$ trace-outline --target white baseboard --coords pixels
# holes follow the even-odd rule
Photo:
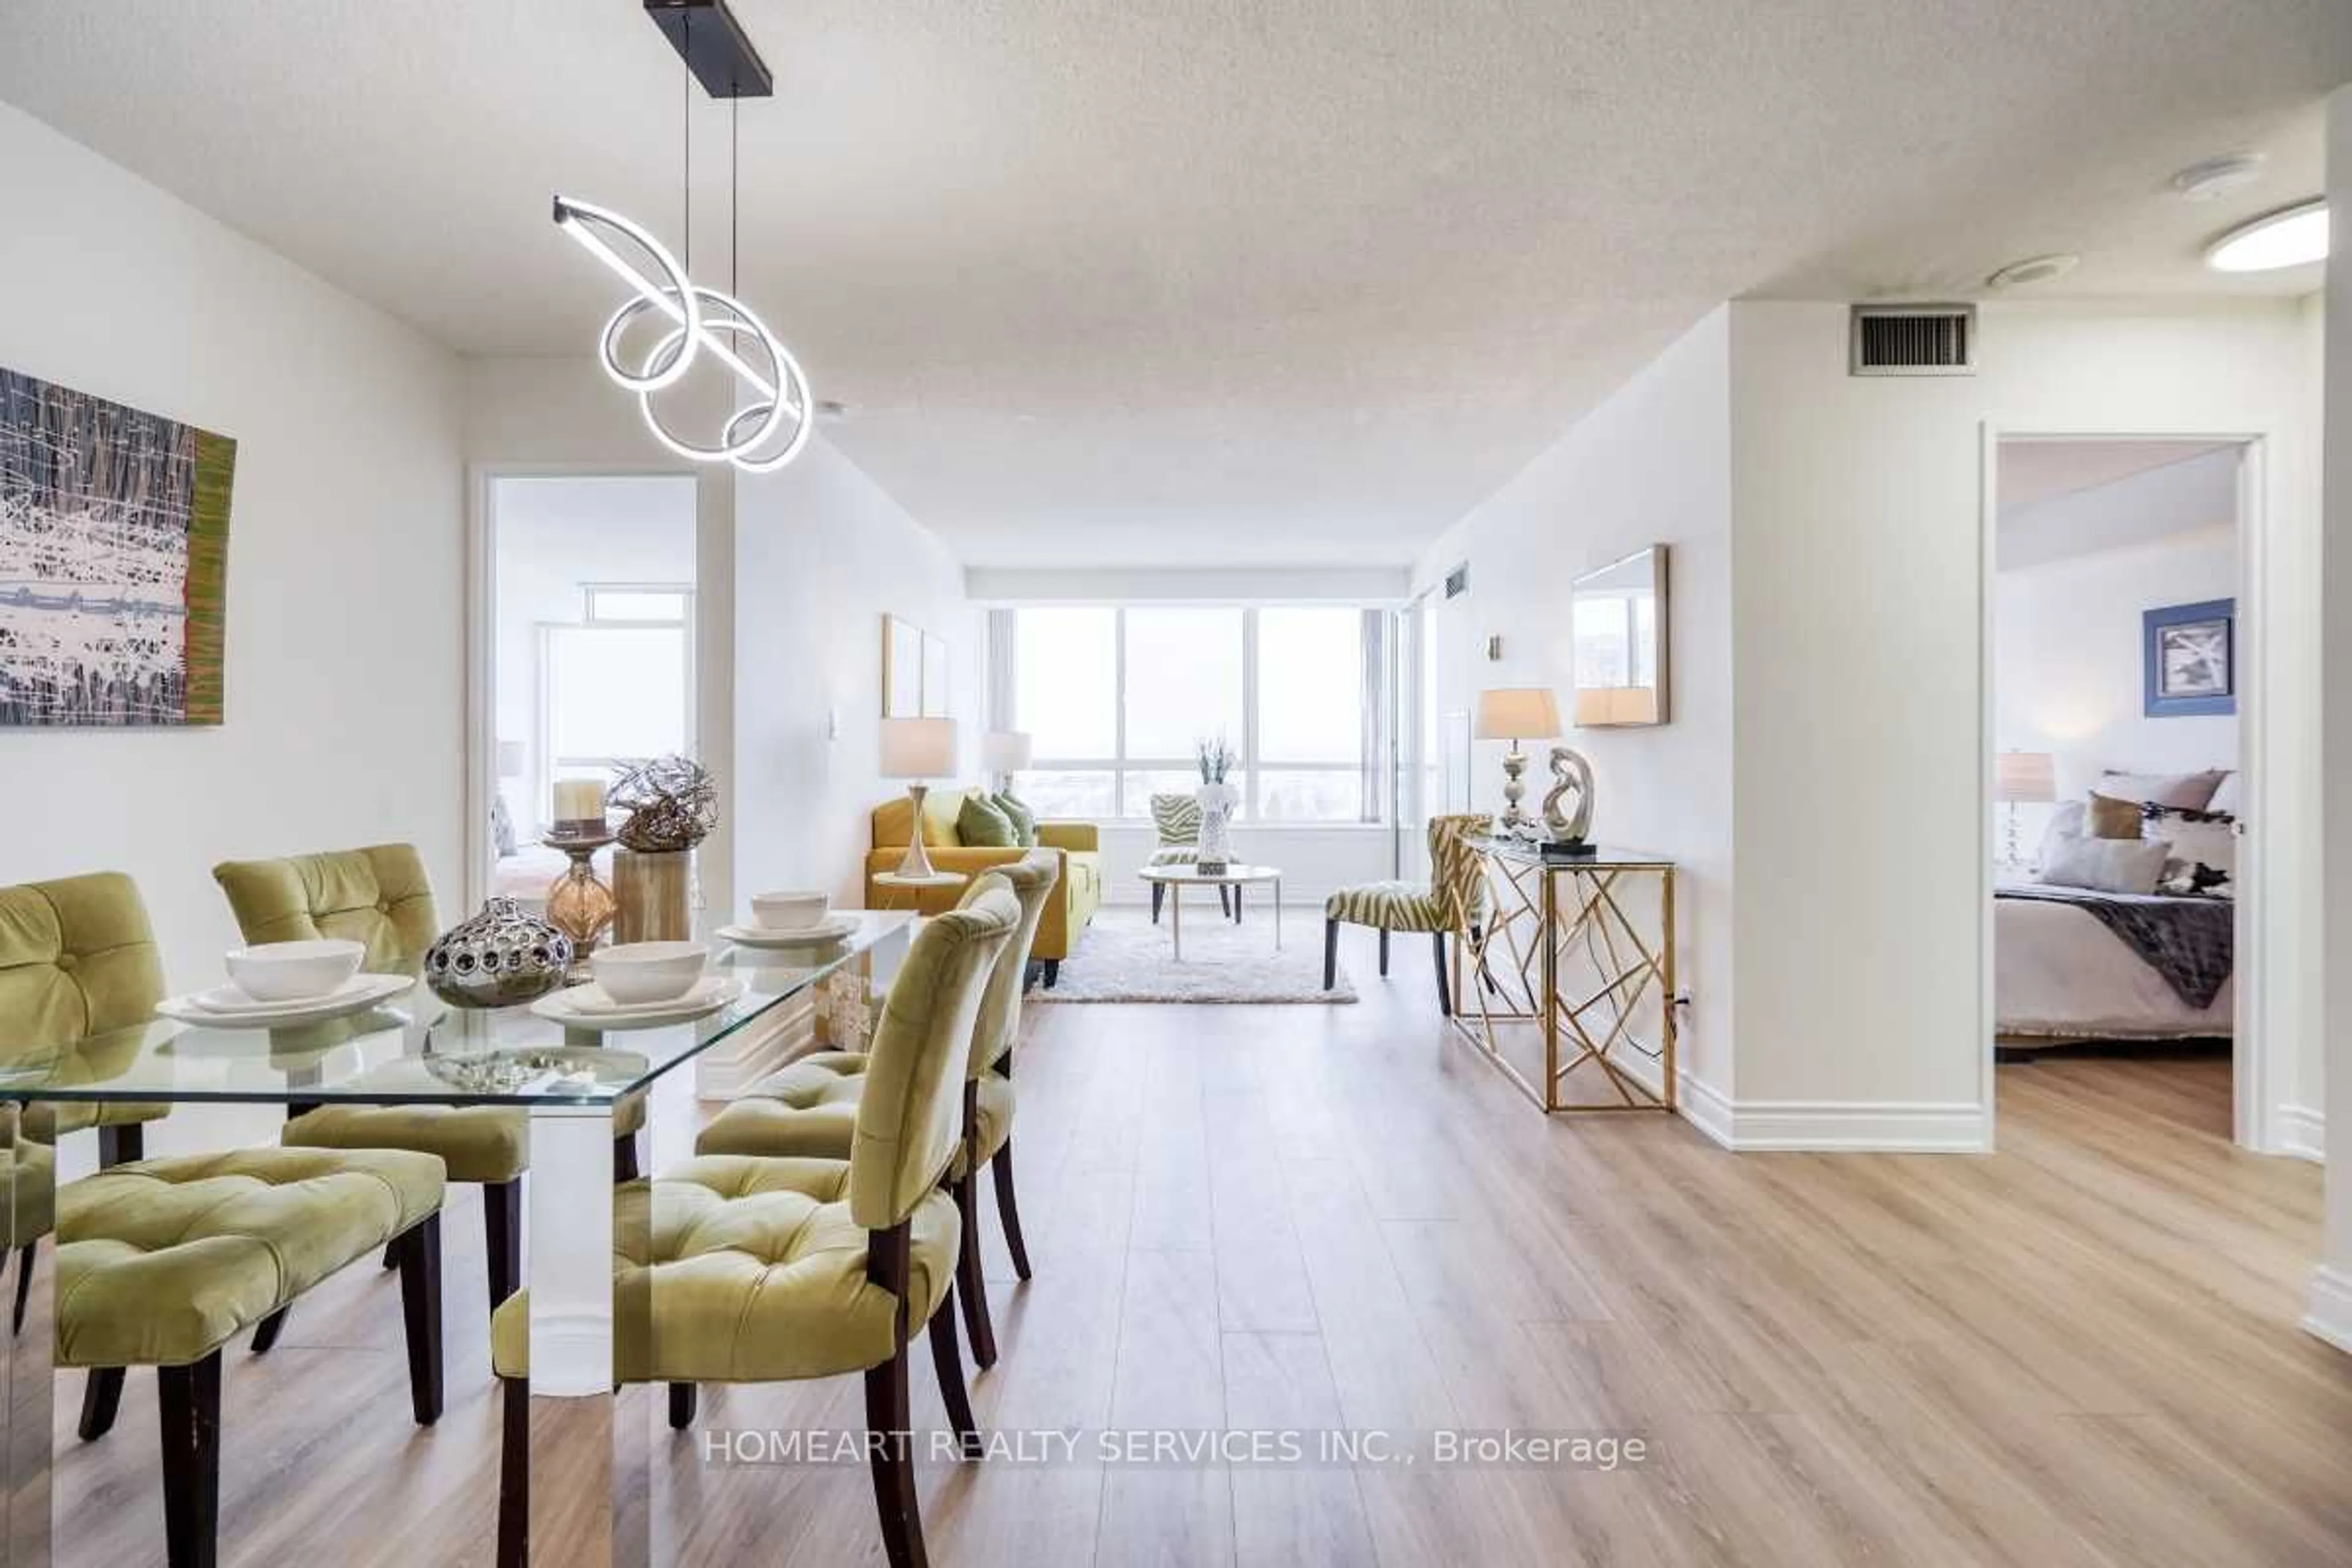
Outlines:
[[[2273,1119],[2273,1133],[2276,1152],[2324,1163],[2326,1156],[2326,1119],[2323,1111],[2298,1105],[2281,1105],[2275,1109]]]
[[[2309,1286],[2306,1312],[2302,1321],[2302,1328],[2340,1350],[2352,1353],[2352,1273],[2325,1264],[2315,1268]]]
[[[1732,1104],[1714,1088],[1684,1072],[1677,1072],[1677,1099],[1680,1114],[1718,1145],[1734,1149],[1734,1115]]]
[[[1681,1114],[1719,1145],[1739,1152],[1922,1152],[1979,1153],[1990,1149],[1990,1126],[1982,1107],[1970,1103],[1742,1101],[1724,1097],[1716,1089],[1684,1074],[1677,1079]]]

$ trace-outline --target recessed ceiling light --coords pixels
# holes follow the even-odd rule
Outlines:
[[[2325,199],[2315,199],[2255,219],[2223,235],[2208,248],[2205,261],[2213,269],[2228,272],[2252,272],[2273,270],[2325,260],[2329,251],[2329,216]]]
[[[2195,202],[2209,202],[2250,184],[2260,177],[2264,160],[2260,153],[2234,153],[2204,160],[2176,172],[2168,182],[2169,188],[2183,199]]]
[[[2072,272],[2082,258],[2075,253],[2052,253],[2014,262],[2001,268],[1989,276],[1986,280],[1988,287],[2002,289],[2047,281]]]

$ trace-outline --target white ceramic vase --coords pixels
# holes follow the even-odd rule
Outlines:
[[[1202,816],[1196,860],[1203,868],[1221,868],[1232,862],[1231,817],[1239,802],[1239,793],[1228,783],[1213,783],[1202,785],[1193,797],[1201,809]]]

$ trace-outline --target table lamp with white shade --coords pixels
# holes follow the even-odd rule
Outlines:
[[[1478,739],[1506,741],[1511,746],[1503,758],[1505,810],[1498,829],[1505,834],[1531,834],[1535,825],[1521,805],[1525,789],[1523,775],[1528,759],[1518,747],[1524,741],[1555,739],[1561,731],[1555,693],[1549,688],[1490,689],[1480,693],[1475,714],[1475,734]]]
[[[984,735],[982,744],[982,765],[985,770],[1000,778],[1002,790],[1009,795],[1013,786],[1013,775],[1030,766],[1034,752],[1033,739],[1028,732],[1014,731],[992,731]]]
[[[943,718],[885,718],[880,723],[880,773],[886,777],[909,780],[908,788],[912,808],[907,850],[896,875],[908,879],[930,879],[936,875],[923,842],[922,816],[928,780],[953,775],[956,765],[956,732],[953,720]]]
[[[2049,753],[2012,751],[1996,754],[1995,799],[2008,806],[2003,863],[2012,867],[2023,864],[2020,851],[2017,806],[2021,804],[2051,804],[2056,800],[2054,757]]]

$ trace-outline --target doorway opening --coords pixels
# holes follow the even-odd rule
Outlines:
[[[2250,1144],[2263,1042],[2252,1026],[2253,844],[2245,835],[2254,716],[2261,703],[2250,568],[2257,530],[2259,442],[2242,437],[2030,436],[2002,431],[1990,446],[1987,593],[1990,833],[1988,1104],[2011,1093],[2170,1121]]]
[[[476,666],[478,721],[470,765],[476,799],[484,803],[468,872],[474,896],[504,895],[535,908],[569,862],[541,842],[554,819],[558,786],[583,780],[609,784],[617,767],[666,754],[698,755],[701,723],[698,696],[697,484],[689,475],[493,475],[485,483],[480,563],[487,591],[477,597],[480,633]]]

